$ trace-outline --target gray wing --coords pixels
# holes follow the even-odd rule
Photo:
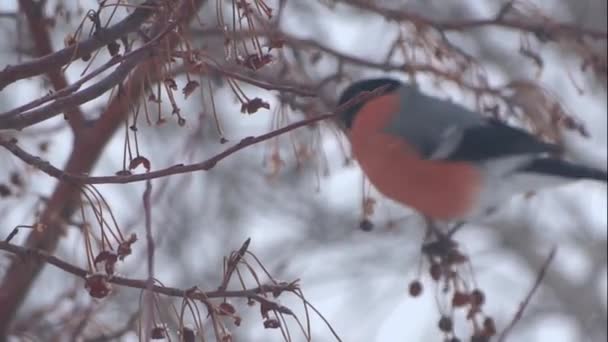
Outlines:
[[[552,153],[556,153],[561,150],[557,145],[544,142],[524,130],[506,125],[497,120],[489,119],[482,124],[470,127],[460,132],[458,140],[448,153],[444,153],[441,159],[459,161],[468,161],[477,162],[496,158],[523,155]]]
[[[476,112],[456,103],[427,95],[421,92],[415,85],[403,85],[399,90],[401,99],[400,108],[401,113],[396,114],[387,127],[385,131],[394,135],[400,136],[413,145],[423,157],[431,159],[439,159],[469,161],[476,162],[500,157],[548,153],[553,153],[559,151],[558,146],[546,143],[522,129],[509,126],[494,119],[489,119]]]

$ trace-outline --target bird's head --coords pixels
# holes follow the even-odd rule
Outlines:
[[[389,78],[376,78],[372,79],[368,79],[356,82],[347,87],[342,93],[339,99],[338,106],[340,106],[355,98],[365,92],[370,92],[378,89],[384,87],[383,91],[379,95],[390,93],[396,90],[403,84],[400,81]],[[351,128],[355,118],[360,110],[365,104],[365,103],[374,97],[371,97],[353,104],[338,114],[338,120],[341,127],[347,130]]]

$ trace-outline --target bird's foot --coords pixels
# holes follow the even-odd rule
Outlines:
[[[465,225],[464,221],[455,222],[450,227],[450,224],[441,224],[436,221],[429,218],[425,216],[425,220],[427,225],[427,231],[426,235],[427,239],[434,235],[436,239],[449,238],[453,237],[457,231]]]
[[[452,227],[448,229],[441,229],[447,227],[441,227],[434,221],[426,217],[427,227],[426,241],[422,247],[422,252],[432,259],[439,259],[448,261],[454,259],[462,259],[462,255],[458,250],[458,243],[453,238],[454,234],[464,225],[464,222],[458,222],[452,225]]]
[[[460,221],[453,224],[453,225],[450,229],[447,234],[450,238],[451,237],[465,225],[465,223],[464,221]]]

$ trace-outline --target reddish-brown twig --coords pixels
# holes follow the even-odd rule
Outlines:
[[[138,49],[127,54],[120,60],[121,64],[112,72],[94,84],[80,91],[67,95],[58,97],[55,101],[41,107],[27,111],[22,113],[17,110],[13,110],[6,113],[0,114],[0,129],[21,129],[48,119],[63,112],[66,108],[70,108],[87,102],[97,98],[123,81],[135,67],[150,57],[149,53],[152,48],[156,47],[163,37],[175,27],[177,23],[169,23],[158,35]],[[72,86],[64,88],[60,91],[61,95],[72,90]],[[103,67],[109,67],[115,63],[108,63]],[[26,107],[32,106],[27,104]]]
[[[43,14],[43,3],[36,3],[31,0],[19,0],[20,7],[25,14],[38,55],[43,56],[50,54],[53,50],[51,43],[51,39],[46,25],[40,24],[44,21]],[[77,134],[78,130],[84,123],[84,117],[82,112],[79,107],[73,106],[65,108],[65,114],[74,133]],[[62,73],[60,68],[49,68],[47,74],[52,85],[55,90],[66,88],[68,84],[66,77]]]
[[[505,16],[502,10],[494,18],[478,19],[448,19],[440,20],[434,19],[409,11],[401,9],[392,9],[381,7],[369,1],[356,0],[341,1],[368,11],[376,13],[390,19],[400,21],[407,21],[416,25],[432,27],[439,30],[446,31],[450,31],[465,30],[493,26],[522,31],[535,34],[545,31],[550,31],[557,34],[561,33],[576,37],[585,36],[593,39],[604,40],[608,39],[608,32],[599,30],[581,28],[575,25],[561,22],[534,22],[530,20],[514,19],[510,19]]]
[[[144,310],[148,310],[152,313],[154,302],[153,295],[152,295],[154,283],[154,255],[155,245],[152,233],[152,222],[151,203],[150,199],[152,190],[152,185],[150,180],[147,180],[145,190],[143,196],[143,201],[145,224],[147,248],[148,275],[146,288],[147,292],[145,295],[146,300],[144,302]],[[145,325],[144,323],[146,333],[150,331],[152,322],[151,319],[152,315],[148,313]]]
[[[154,179],[173,175],[193,172],[198,171],[207,171],[214,167],[217,163],[231,155],[247,147],[270,139],[298,128],[312,124],[316,122],[334,117],[335,113],[329,113],[308,118],[294,123],[279,129],[254,137],[246,137],[236,144],[208,159],[204,161],[197,163],[185,165],[177,165],[155,171],[147,172],[143,174],[129,175],[103,176],[93,177],[75,174],[64,171],[54,166],[47,161],[43,160],[36,156],[30,154],[18,146],[16,140],[4,140],[0,139],[0,146],[3,146],[23,161],[53,177],[63,181],[80,184],[103,184],[118,183],[122,184]],[[358,96],[343,104],[336,109],[336,114],[372,96],[376,96],[385,89],[378,89],[372,92]]]
[[[526,308],[529,304],[533,296],[539,288],[553,259],[554,259],[557,250],[558,249],[554,246],[540,268],[533,286],[527,294],[523,301],[520,303],[519,307],[508,326],[502,332],[498,339],[499,342],[504,342],[514,327],[519,321],[521,319]]]
[[[150,288],[152,292],[172,297],[184,298],[184,297],[196,300],[204,301],[210,298],[239,298],[252,299],[258,302],[272,305],[274,309],[286,314],[293,315],[293,313],[290,309],[272,301],[261,295],[269,293],[274,293],[291,292],[297,289],[299,285],[292,283],[286,283],[263,285],[257,287],[240,290],[219,290],[202,292],[189,289],[186,290],[154,284],[150,287],[147,280],[134,279],[118,276],[107,277],[107,282],[117,285],[143,290]],[[41,250],[22,247],[2,241],[0,241],[0,249],[19,256],[22,258],[36,258],[44,262],[52,265],[68,273],[84,279],[92,274],[88,271],[47,253]]]
[[[42,74],[56,68],[59,69],[74,60],[91,53],[107,44],[116,40],[128,33],[133,32],[140,28],[141,24],[154,14],[158,0],[149,0],[136,8],[130,15],[121,21],[105,29],[102,36],[94,36],[51,54],[16,65],[12,66],[7,66],[4,70],[0,71],[0,90],[15,81]]]

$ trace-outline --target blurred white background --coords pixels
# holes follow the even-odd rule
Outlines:
[[[247,148],[223,160],[213,170],[153,180],[153,229],[156,240],[156,277],[168,286],[214,290],[221,281],[222,258],[251,237],[251,249],[277,279],[288,281],[299,279],[307,299],[321,312],[344,341],[442,341],[437,325],[442,300],[424,265],[421,272],[425,291],[418,299],[408,296],[408,283],[417,277],[424,231],[418,215],[369,191],[378,204],[372,217],[373,231],[361,231],[362,176],[356,164],[345,165],[343,147],[349,145],[325,122],[320,131],[304,128],[278,140],[283,166],[275,173],[267,160],[275,140]],[[559,249],[539,290],[508,341],[592,342],[606,340],[607,291],[606,270],[607,205],[606,184],[581,182],[507,202],[496,217],[487,223],[466,225],[455,237],[471,258],[472,271],[467,272],[486,293],[485,313],[495,318],[499,331],[509,322],[533,284],[539,268],[553,245]],[[245,137],[269,132],[278,105],[277,93],[242,85],[250,97],[260,96],[272,106],[252,115],[240,114],[240,107],[225,82],[214,78],[214,98],[228,144],[221,144],[209,107],[209,96],[202,100],[199,91],[180,103],[187,125],[180,128],[174,119],[159,127],[140,122],[140,152],[151,160],[153,169],[204,160]],[[569,113],[582,121],[589,132],[588,138],[566,131],[563,136],[570,158],[604,169],[607,161],[606,79],[579,71],[580,59],[575,52],[553,44],[535,45],[545,61],[537,82],[557,96]],[[381,63],[397,33],[397,24],[382,17],[344,4],[330,5],[332,1],[289,1],[282,12],[281,29],[296,37],[314,40],[339,52]],[[494,27],[447,34],[450,42],[480,60],[492,86],[523,78],[534,80],[539,68],[519,54],[520,36],[513,31]],[[91,336],[121,327],[138,308],[140,291],[115,286],[111,296],[98,302],[82,290],[51,313],[14,329],[33,330],[44,341],[62,330],[61,317],[80,305],[93,305],[99,312],[87,328]],[[124,232],[136,232],[141,239],[134,247],[134,254],[117,266],[118,274],[144,279],[146,275],[142,197],[144,183],[99,186]],[[27,190],[21,194],[0,199],[0,236],[4,238],[16,225],[33,223],[35,211],[43,205],[39,199],[52,193],[55,180],[29,168],[26,173]],[[404,8],[435,19],[480,18],[493,17],[504,1],[376,1],[386,8]],[[50,144],[46,159],[56,166],[64,165],[72,144],[71,132],[60,116],[17,133],[23,148],[35,152],[42,141]],[[606,31],[606,2],[598,0],[536,1],[546,15],[590,28]],[[54,301],[58,294],[71,287],[82,288],[81,281],[53,267],[45,267],[18,316],[25,323],[35,309]],[[277,77],[284,58],[301,67],[299,73],[288,74],[287,79],[317,81],[337,70],[336,59],[324,54],[317,64],[310,61],[315,50],[285,48],[284,55],[260,72],[269,77]],[[247,307],[245,301],[233,300],[244,320],[238,329],[227,323],[237,341],[282,341],[279,330],[263,329],[258,309]],[[16,50],[29,50],[34,42],[16,33],[24,21],[0,16],[0,67],[20,61]],[[40,77],[18,82],[0,92],[0,113],[48,92]],[[109,175],[121,169],[125,130],[120,129],[107,147],[92,174]],[[474,107],[474,96],[446,82],[438,85],[422,73],[417,77],[425,91]],[[56,254],[82,267],[86,266],[81,232],[69,227]],[[0,183],[8,183],[11,172],[22,169],[21,162],[0,149]],[[191,39],[218,56],[222,54],[222,38],[202,35]],[[74,26],[58,19],[52,31],[55,49],[63,47],[63,38]],[[321,320],[313,315],[313,341],[331,341],[333,336]],[[105,96],[82,107],[87,118],[95,119],[108,101]],[[386,74],[382,71],[351,66],[345,70],[355,79]],[[308,146],[311,157],[300,162],[295,159],[289,139],[299,146]],[[323,94],[334,100],[346,84],[329,83]],[[215,23],[214,4],[207,4],[200,12],[201,20]],[[460,312],[456,319],[457,336],[466,336],[470,328]],[[280,302],[302,315],[302,305],[296,298],[282,297]],[[78,61],[66,71],[69,79],[77,79],[85,64]],[[95,1],[62,2],[68,7],[95,8]],[[17,7],[17,0],[1,1],[0,12],[13,12]],[[0,256],[0,276],[10,260],[4,252]],[[303,340],[295,323],[289,328],[295,341]],[[28,232],[22,230],[12,242],[22,244]],[[123,340],[136,340],[135,333],[128,333]],[[50,12],[56,1],[49,0],[46,5]],[[290,120],[297,121],[299,113],[291,113]],[[581,97],[573,82],[585,92]],[[406,80],[408,75],[391,73]],[[185,85],[184,76],[175,80]]]

